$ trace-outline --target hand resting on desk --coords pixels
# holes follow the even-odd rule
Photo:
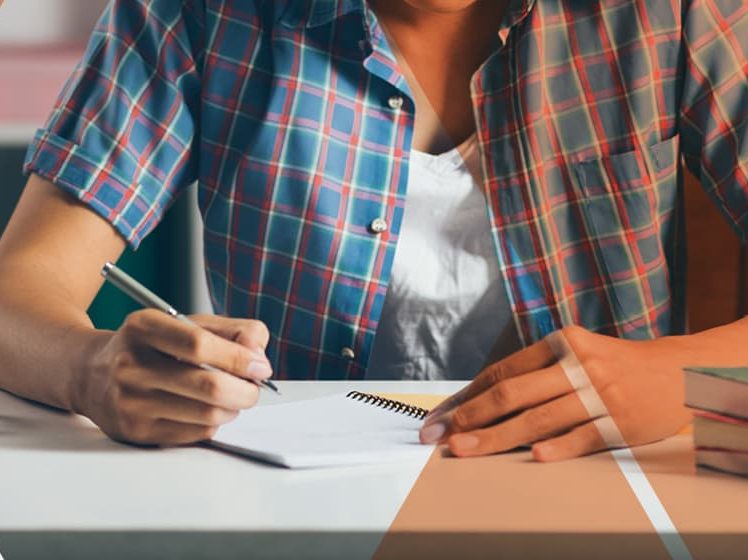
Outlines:
[[[681,366],[688,361],[691,347],[683,336],[644,341],[625,340],[593,333],[580,327],[570,327],[553,333],[544,339],[486,368],[471,384],[442,403],[429,414],[421,430],[421,440],[425,442],[446,441],[451,452],[458,456],[471,456],[495,453],[529,445],[536,460],[547,461],[567,459],[608,448],[644,444],[673,435],[690,420],[690,414],[684,406]]]

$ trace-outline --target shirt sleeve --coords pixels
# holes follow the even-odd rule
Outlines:
[[[681,149],[687,166],[699,179],[703,187],[716,203],[744,241],[748,241],[748,61],[748,3],[732,0],[684,0],[683,25],[684,66],[680,121]]]
[[[158,222],[164,212],[183,188],[196,180],[197,163],[194,146],[199,138],[200,67],[202,62],[203,10],[198,0],[112,0],[102,16],[90,40],[83,58],[64,87],[44,128],[38,131],[27,153],[24,172],[37,174],[72,194],[110,222],[135,249]]]

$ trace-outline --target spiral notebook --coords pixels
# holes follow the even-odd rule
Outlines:
[[[233,421],[221,427],[210,443],[216,447],[271,463],[291,468],[322,467],[422,459],[427,458],[434,446],[419,444],[418,431],[428,410],[401,401],[361,392],[353,391],[346,394],[258,407],[244,411]]]

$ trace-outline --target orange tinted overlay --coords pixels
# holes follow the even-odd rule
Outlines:
[[[458,459],[445,455],[444,448],[439,448],[428,462],[374,556],[379,560],[401,558],[531,558],[536,557],[569,558],[642,558],[653,559],[669,557],[611,455],[606,453],[563,462],[544,464],[534,462],[529,452],[523,451],[485,457]]]
[[[655,444],[632,448],[638,462],[694,558],[718,558],[722,559],[745,558],[748,547],[748,479],[695,467],[692,434],[676,436]]]

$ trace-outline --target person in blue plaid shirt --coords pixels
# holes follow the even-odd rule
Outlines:
[[[683,160],[744,240],[748,229],[748,4],[731,0],[602,0],[594,3],[547,0],[112,0],[97,26],[84,56],[27,153],[28,185],[0,244],[0,346],[4,360],[0,389],[87,415],[114,439],[170,445],[202,440],[257,400],[257,387],[243,379],[474,379],[471,383],[431,413],[420,434],[423,442],[446,441],[457,456],[486,454],[531,444],[537,460],[559,460],[614,446],[646,443],[673,434],[688,422],[680,368],[687,364],[734,365],[748,360],[746,319],[700,334],[686,334],[682,180]],[[194,317],[201,327],[192,327],[150,310],[133,313],[117,332],[94,330],[85,311],[101,285],[100,266],[146,237],[181,191],[196,181],[203,220],[206,269],[215,315]],[[226,373],[199,370],[199,363],[214,365]]]

